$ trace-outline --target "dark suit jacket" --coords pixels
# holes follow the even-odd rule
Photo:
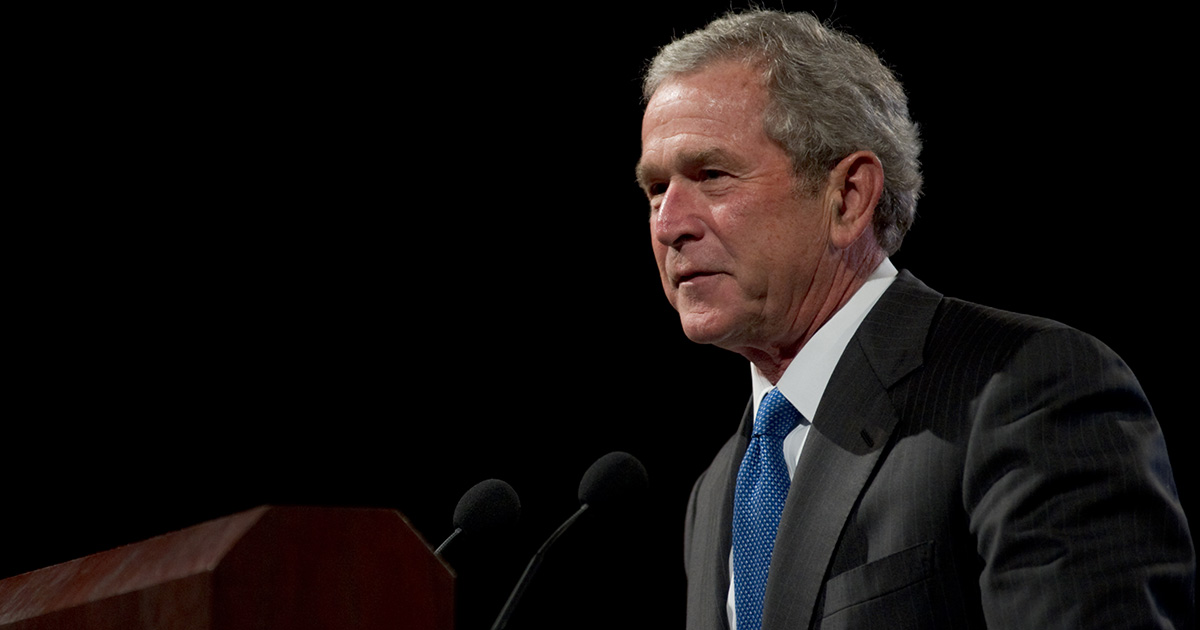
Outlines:
[[[1050,321],[1003,312],[943,297],[903,271],[865,319],[834,370],[802,451],[778,531],[764,605],[763,630],[818,628],[1071,628],[1194,627],[1194,552],[1157,421],[1133,374],[1111,350],[1087,335]],[[725,629],[733,488],[752,422],[748,409],[738,433],[729,440],[696,484],[688,508],[685,535],[689,630]]]

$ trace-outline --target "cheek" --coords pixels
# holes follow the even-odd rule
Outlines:
[[[654,242],[650,242],[650,251],[654,251],[654,264],[659,266],[659,275],[666,280],[667,258],[667,248],[659,244],[659,242],[653,239],[649,239]]]
[[[652,251],[660,274],[665,280],[665,260],[667,253],[667,248],[662,245],[652,238]]]
[[[672,298],[672,291],[666,270],[666,264],[667,248],[655,242],[652,247],[662,286],[669,299]]]

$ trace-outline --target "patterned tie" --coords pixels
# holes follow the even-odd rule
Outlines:
[[[777,389],[772,389],[761,403],[754,422],[753,435],[741,465],[736,482],[733,522],[733,562],[737,629],[742,630],[760,630],[767,577],[777,530],[790,484],[782,449],[783,440],[799,422],[800,414]]]

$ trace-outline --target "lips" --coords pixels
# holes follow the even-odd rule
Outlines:
[[[688,268],[676,270],[675,277],[675,285],[678,287],[690,282],[702,281],[703,279],[723,274],[722,272],[713,270],[703,269]]]
[[[685,274],[679,276],[678,283],[681,284],[694,280],[698,278],[707,277],[717,275],[718,272],[700,271],[698,272],[692,272]]]
[[[677,287],[689,282],[699,281],[709,277],[723,275],[724,266],[719,261],[707,260],[708,256],[695,255],[687,257],[671,252],[666,263],[669,276],[673,283]]]

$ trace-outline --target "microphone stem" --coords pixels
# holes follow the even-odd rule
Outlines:
[[[441,555],[441,553],[452,540],[463,531],[461,527],[455,529],[453,533],[449,537],[444,540],[434,552],[435,555]]]
[[[520,600],[541,563],[548,549],[566,530],[576,520],[588,509],[589,505],[585,503],[551,535],[532,558],[493,625],[491,630],[503,630],[508,622],[515,609],[516,604]]]

